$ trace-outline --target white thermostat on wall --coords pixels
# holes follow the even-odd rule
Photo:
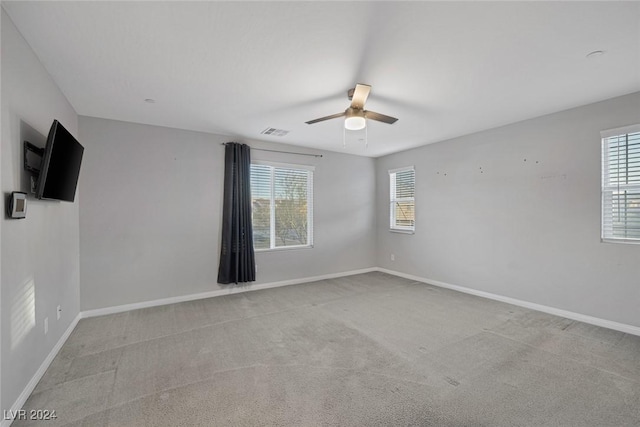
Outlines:
[[[8,215],[12,218],[26,218],[26,212],[27,202],[26,198],[27,194],[23,192],[12,192],[9,199],[8,208]]]

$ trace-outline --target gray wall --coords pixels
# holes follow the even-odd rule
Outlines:
[[[600,243],[600,131],[640,122],[640,93],[636,93],[380,158],[376,162],[377,204],[377,266],[413,275],[640,327],[640,285],[640,245]],[[414,236],[388,232],[389,198],[388,169],[415,164],[417,222]],[[389,259],[395,253],[395,262]]]
[[[27,219],[9,220],[4,214],[2,219],[1,260],[1,401],[0,408],[9,409],[79,312],[79,203],[77,194],[75,203],[40,201],[28,198]],[[43,147],[46,136],[54,119],[59,119],[70,132],[77,136],[77,115],[3,10],[2,9],[1,36],[2,66],[1,78],[2,106],[1,171],[3,198],[12,191],[28,191],[28,177],[23,170],[22,140],[27,140]],[[56,306],[60,304],[63,310],[61,320],[56,320]],[[46,316],[49,321],[49,332],[45,337],[43,323]]]
[[[224,148],[220,143],[232,141],[230,137],[80,116],[79,133],[86,150],[80,181],[81,194],[80,221],[81,308],[87,310],[205,292],[222,288],[216,283],[219,252]],[[273,153],[252,150],[252,158],[288,163],[315,165],[314,184],[314,248],[256,253],[259,284],[374,267],[375,261],[375,163],[373,159],[328,152],[321,158]],[[305,152],[303,148],[253,141],[245,141],[254,147]]]

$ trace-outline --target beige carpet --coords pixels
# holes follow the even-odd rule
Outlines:
[[[269,425],[296,426],[402,426],[640,426],[640,337],[609,330],[380,273],[368,274],[158,307],[81,320],[23,408],[57,410],[55,422],[35,422],[31,425],[107,426],[246,426]],[[13,426],[30,425],[18,420]]]

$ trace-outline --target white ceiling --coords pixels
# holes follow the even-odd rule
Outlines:
[[[640,91],[640,2],[121,2],[5,2],[1,4],[79,114],[229,135],[231,140],[258,139],[374,157],[633,92]],[[373,85],[366,109],[400,118],[393,126],[369,121],[367,149],[355,134],[344,149],[341,118],[308,126],[305,121],[343,111],[350,104],[345,92],[359,82]],[[284,137],[260,135],[267,126],[291,131]],[[588,52],[603,50],[605,55],[586,59]],[[144,103],[145,97],[157,100],[155,104]]]

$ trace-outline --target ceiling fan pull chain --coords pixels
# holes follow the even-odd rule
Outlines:
[[[343,149],[346,149],[346,129],[343,125],[342,130],[343,128]]]
[[[365,148],[368,148],[368,128],[366,120],[366,116],[365,118]]]

